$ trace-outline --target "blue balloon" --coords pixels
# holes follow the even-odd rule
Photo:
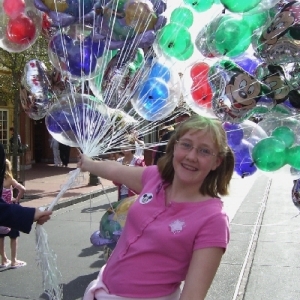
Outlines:
[[[73,76],[81,77],[86,75],[90,75],[95,69],[97,64],[97,59],[103,55],[104,49],[104,43],[101,41],[94,42],[90,36],[86,37],[82,42],[75,41],[66,34],[56,34],[52,39],[49,46],[53,53],[57,55],[59,61],[67,69],[62,71],[69,71]]]
[[[240,56],[235,59],[233,59],[234,62],[243,69],[250,74],[250,75],[255,76],[257,67],[261,62],[256,58],[252,56],[246,55],[242,55],[244,56]]]
[[[159,78],[166,82],[169,82],[171,76],[170,73],[169,69],[161,64],[156,62],[152,67],[149,75],[148,78]]]
[[[86,14],[92,10],[94,5],[94,0],[66,0],[67,6],[66,10],[64,10],[64,13],[68,14],[76,18],[77,18],[83,15],[84,14]]]
[[[249,176],[253,175],[257,170],[257,169],[252,160],[251,157],[246,157],[244,161],[239,163],[240,164],[235,164],[234,171],[243,178]]]
[[[255,166],[251,156],[251,150],[253,147],[249,142],[243,139],[240,144],[232,148],[232,149],[234,153],[235,163],[235,167],[234,169],[238,175],[239,174],[242,177],[249,176],[255,173],[257,170],[256,166]]]
[[[75,130],[75,122],[73,117],[72,114],[62,110],[60,111],[56,110],[52,112],[54,113],[49,114],[47,118],[47,127],[50,132],[56,133],[60,133],[65,132],[71,130]]]
[[[139,105],[145,108],[146,115],[154,115],[160,112],[167,104],[169,99],[168,100],[169,94],[169,89],[165,82],[157,78],[150,78],[144,82],[140,88],[140,91],[138,97]]]
[[[240,144],[243,138],[244,134],[242,127],[238,124],[236,123],[232,123],[226,122],[222,124],[225,131],[226,132],[228,145],[232,148]]]

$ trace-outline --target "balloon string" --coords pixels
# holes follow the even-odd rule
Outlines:
[[[54,207],[67,190],[71,188],[76,183],[76,179],[80,173],[81,172],[79,168],[78,168],[70,172],[69,173],[69,177],[67,181],[61,188],[61,190],[52,202],[48,207],[47,210],[51,210],[52,211]]]
[[[60,272],[57,267],[56,259],[57,257],[53,250],[50,249],[48,241],[48,237],[46,231],[42,225],[36,224],[36,259],[38,266],[42,269],[43,284],[44,292],[48,295],[50,300],[63,300],[63,292],[62,287],[60,284],[62,276]]]

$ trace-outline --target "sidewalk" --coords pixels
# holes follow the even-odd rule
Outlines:
[[[69,172],[76,169],[76,163],[70,163],[68,168],[62,167],[56,167],[52,164],[39,163],[32,165],[32,168],[25,171],[25,184],[26,192],[24,198],[20,200],[23,206],[32,207],[41,207],[48,206],[58,194],[60,192],[61,186],[67,182]],[[77,185],[66,192],[55,207],[54,209],[57,209],[99,196],[100,194],[104,193],[103,188],[104,186],[106,192],[116,191],[116,188],[112,182],[104,179],[101,179],[103,186],[100,184],[96,186],[89,186],[89,173],[87,172],[80,177]]]

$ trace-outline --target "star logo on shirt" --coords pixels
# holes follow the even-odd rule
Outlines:
[[[183,229],[184,226],[185,228],[185,222],[179,220],[175,220],[177,221],[174,221],[170,224],[169,224],[171,232],[175,234],[178,233],[180,233]]]

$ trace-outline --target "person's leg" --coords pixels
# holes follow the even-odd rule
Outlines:
[[[11,268],[16,268],[24,266],[26,266],[26,262],[19,260],[17,260],[17,254],[18,238],[11,238]]]
[[[1,261],[1,265],[3,266],[7,264],[8,262],[9,264],[9,261],[7,257],[5,252],[4,239],[5,239],[4,237],[0,237],[0,249]]]
[[[62,165],[65,165],[64,150],[63,146],[62,148],[61,146],[60,152],[60,156],[62,163]]]
[[[10,241],[11,252],[11,256],[12,266],[16,264],[17,262],[17,238],[11,238]]]
[[[66,147],[66,153],[65,158],[66,162],[65,160],[66,164],[64,165],[68,166],[69,162],[70,152],[70,147]]]

